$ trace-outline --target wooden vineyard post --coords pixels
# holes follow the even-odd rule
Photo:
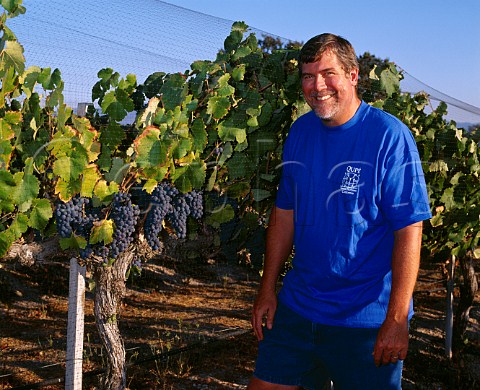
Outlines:
[[[456,259],[453,255],[448,266],[447,294],[447,305],[446,326],[445,330],[446,334],[445,343],[445,352],[448,359],[452,359],[452,349],[453,327],[453,308],[454,286],[454,277],[455,263]]]
[[[82,384],[83,343],[84,331],[84,313],[85,291],[85,285],[86,267],[79,265],[76,258],[70,260],[69,288],[68,309],[67,338],[66,365],[65,380],[65,389],[70,390],[82,390]]]

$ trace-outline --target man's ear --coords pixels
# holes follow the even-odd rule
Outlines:
[[[357,86],[358,84],[359,74],[359,70],[358,68],[354,68],[348,73],[351,82],[353,86]]]

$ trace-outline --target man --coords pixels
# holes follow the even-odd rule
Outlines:
[[[335,389],[400,389],[403,361],[407,354],[409,320],[413,314],[412,295],[419,267],[422,221],[431,217],[419,155],[411,131],[396,118],[361,101],[356,92],[359,71],[356,54],[349,41],[332,34],[322,34],[309,40],[300,51],[299,66],[303,94],[312,111],[302,116],[292,125],[284,149],[282,172],[276,203],[269,222],[264,270],[258,295],[253,308],[252,325],[259,342],[259,357],[248,390],[279,389],[321,389],[327,383],[333,382]],[[295,253],[291,269],[285,277],[277,301],[276,282],[293,248]]]

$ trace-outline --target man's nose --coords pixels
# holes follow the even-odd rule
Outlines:
[[[314,84],[315,90],[319,91],[324,89],[326,85],[324,77],[320,74],[318,75],[316,75]]]

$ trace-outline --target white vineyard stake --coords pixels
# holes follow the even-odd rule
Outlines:
[[[70,260],[69,288],[68,309],[67,338],[66,365],[65,380],[65,389],[70,390],[82,390],[82,384],[83,343],[84,331],[84,314],[85,292],[85,285],[86,267],[79,265],[76,258]]]
[[[445,352],[448,359],[452,359],[452,346],[453,324],[453,315],[454,281],[454,274],[456,258],[453,255],[448,266],[447,294],[447,305],[446,326],[445,333],[446,331],[445,346]]]

